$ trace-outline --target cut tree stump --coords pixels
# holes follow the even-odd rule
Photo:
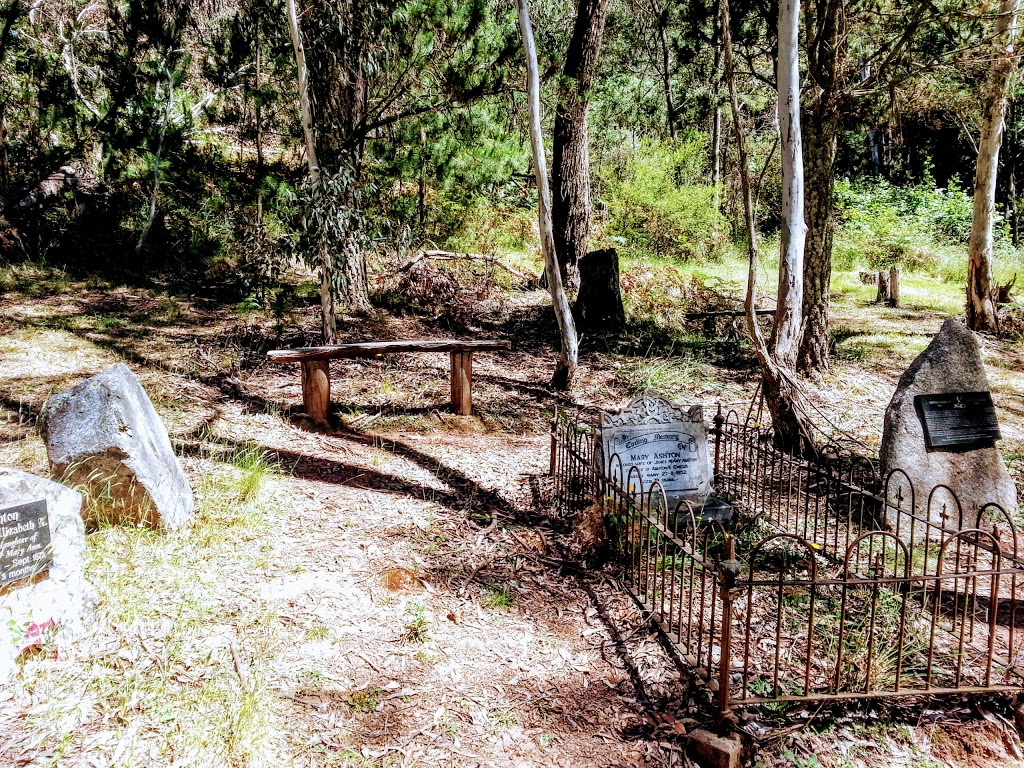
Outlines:
[[[899,289],[899,271],[897,267],[893,266],[887,271],[879,271],[877,274],[877,284],[876,303],[885,303],[889,306],[898,308],[900,306]]]
[[[574,318],[579,327],[592,330],[615,331],[623,329],[627,323],[621,295],[619,261],[616,249],[604,249],[590,252],[580,260],[579,265],[581,282],[573,312]]]
[[[890,299],[890,273],[883,271],[877,272],[877,289],[875,302],[878,303],[888,302]]]
[[[330,383],[329,360],[344,359],[377,357],[387,354],[431,352],[451,353],[451,410],[458,415],[472,415],[472,356],[474,352],[508,350],[511,345],[508,341],[440,339],[357,343],[270,351],[266,354],[270,362],[279,364],[297,362],[301,364],[301,377],[304,409],[307,416],[318,422],[326,422],[330,403]]]
[[[896,308],[900,307],[899,284],[899,271],[897,267],[893,266],[889,272],[889,295],[888,302],[889,306]]]
[[[472,379],[472,353],[452,351],[450,355],[451,363],[451,399],[452,411],[458,415],[471,415],[472,409],[471,385]]]

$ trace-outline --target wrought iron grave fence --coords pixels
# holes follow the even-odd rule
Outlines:
[[[599,503],[609,525],[626,586],[700,681],[723,716],[733,708],[785,702],[1024,690],[1024,605],[1019,594],[1024,580],[1024,558],[1015,520],[997,503],[965,510],[951,487],[939,486],[922,495],[902,470],[881,477],[873,461],[830,446],[823,453],[827,458],[811,461],[777,451],[770,428],[719,408],[710,432],[715,492],[736,509],[730,522],[701,522],[699,510],[684,501],[671,508],[659,483],[645,486],[639,469],[623,465],[618,456],[602,462],[591,422],[584,414],[556,413],[551,430],[550,469],[559,503],[570,509]]]

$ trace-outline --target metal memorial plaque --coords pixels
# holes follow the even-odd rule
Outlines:
[[[50,565],[50,532],[46,501],[41,500],[0,509],[0,586],[30,577],[48,569]]]
[[[711,471],[707,432],[701,405],[684,408],[654,394],[644,393],[617,414],[601,413],[599,427],[604,468],[612,476],[636,466],[645,491],[656,481],[662,485],[671,506],[681,499],[703,500],[711,491]],[[622,481],[627,479],[623,473]]]
[[[915,404],[922,420],[927,448],[966,448],[991,446],[1001,437],[993,401],[989,391],[915,395]]]

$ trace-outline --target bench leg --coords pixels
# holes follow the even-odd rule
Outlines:
[[[451,352],[451,406],[454,414],[467,416],[472,414],[472,396],[471,392],[472,372],[472,352]]]
[[[304,411],[311,418],[318,422],[326,422],[330,400],[330,377],[328,361],[322,360],[301,362],[301,377]]]

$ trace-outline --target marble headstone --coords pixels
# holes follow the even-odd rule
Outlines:
[[[8,678],[21,651],[52,634],[58,644],[84,632],[84,617],[96,598],[95,589],[85,580],[85,531],[81,514],[82,498],[79,493],[57,483],[18,470],[0,468],[0,618],[0,682]]]
[[[613,478],[620,476],[624,483],[632,466],[638,469],[645,492],[657,481],[664,490],[671,509],[681,500],[702,504],[711,493],[712,473],[708,444],[708,432],[701,405],[683,407],[647,391],[617,413],[602,412],[598,426],[605,471]]]

